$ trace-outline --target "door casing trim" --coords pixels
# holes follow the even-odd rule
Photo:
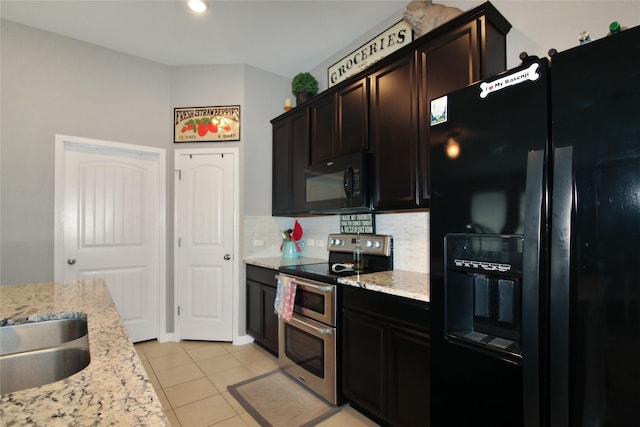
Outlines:
[[[65,150],[67,146],[85,147],[112,152],[125,152],[139,153],[158,156],[158,206],[159,204],[157,238],[158,244],[158,299],[158,341],[171,341],[171,334],[167,333],[167,321],[166,298],[167,287],[166,274],[167,270],[166,215],[166,172],[167,168],[166,159],[166,150],[160,148],[73,136],[56,134],[55,139],[54,194],[54,281],[59,282],[64,280],[64,188],[65,166]]]
[[[190,155],[228,154],[233,155],[234,161],[234,173],[233,180],[234,184],[233,195],[233,238],[234,252],[232,256],[233,283],[232,286],[233,295],[232,320],[232,334],[233,344],[237,345],[246,343],[244,338],[239,329],[239,276],[240,264],[242,261],[238,255],[241,253],[239,236],[240,208],[239,204],[240,186],[240,175],[239,171],[240,159],[240,151],[238,147],[223,147],[219,148],[196,148],[174,149],[174,166],[179,156]],[[175,340],[180,340],[177,309],[179,299],[178,278],[178,273],[177,269],[178,261],[178,255],[177,246],[178,238],[177,213],[176,214],[177,204],[175,186],[173,195],[174,205],[174,270],[174,323],[173,330],[176,331]]]

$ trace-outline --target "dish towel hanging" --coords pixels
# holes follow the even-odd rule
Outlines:
[[[274,310],[278,317],[282,317],[286,320],[290,320],[292,316],[295,299],[296,289],[296,284],[293,278],[278,276],[276,296],[274,304]]]

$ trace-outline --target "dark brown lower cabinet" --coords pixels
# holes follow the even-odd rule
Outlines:
[[[343,394],[357,407],[364,410],[367,414],[379,419],[383,418],[387,411],[385,395],[385,377],[387,361],[385,349],[385,325],[371,317],[361,315],[343,308]]]
[[[400,426],[429,426],[429,380],[430,358],[429,310],[427,303],[366,290],[344,286],[342,320],[343,348],[342,384],[344,396],[351,401],[352,406],[383,425]]]
[[[389,407],[388,418],[391,425],[398,426],[429,426],[429,393],[430,335],[405,328],[399,328],[391,326],[389,330]]]
[[[250,265],[246,265],[247,315],[247,333],[254,338],[255,342],[277,356],[278,350],[278,318],[274,311],[274,303],[276,294],[277,282],[277,271],[266,268]]]

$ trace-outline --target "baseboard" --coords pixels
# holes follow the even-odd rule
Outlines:
[[[177,335],[174,333],[164,333],[166,334],[161,334],[158,338],[158,342],[177,342],[178,340]]]
[[[233,341],[233,345],[245,345],[254,342],[254,338],[250,336],[245,334],[246,335],[236,336]]]
[[[241,336],[235,337],[233,341],[233,345],[245,345],[254,342],[254,338],[246,334]],[[176,333],[166,333],[158,337],[158,342],[177,342],[179,341]]]

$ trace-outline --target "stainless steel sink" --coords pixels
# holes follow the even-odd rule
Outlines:
[[[2,356],[0,358],[0,394],[9,393],[50,383],[63,379],[80,371],[90,364],[90,355],[88,347],[84,348],[72,347],[63,347],[31,351]]]
[[[86,316],[78,318],[61,319],[24,323],[0,327],[0,394],[8,393],[39,386],[61,380],[82,370],[90,364],[90,357],[87,322]]]
[[[4,355],[60,346],[76,346],[75,341],[87,336],[87,322],[86,318],[74,318],[70,319],[64,319],[27,323],[0,327],[0,356]],[[80,346],[84,345],[80,342]]]

